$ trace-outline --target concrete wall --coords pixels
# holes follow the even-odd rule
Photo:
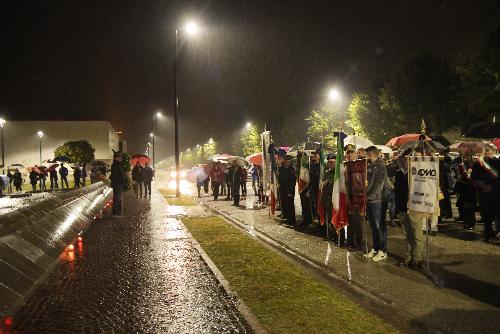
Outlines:
[[[26,166],[30,166],[39,163],[39,146],[40,140],[37,134],[38,130],[42,130],[44,133],[42,140],[42,160],[54,158],[54,149],[68,141],[87,140],[95,149],[95,155],[96,159],[105,160],[112,159],[113,149],[118,151],[119,145],[119,138],[111,124],[105,121],[9,121],[4,125],[5,157],[5,164],[8,165],[15,163],[20,163]]]

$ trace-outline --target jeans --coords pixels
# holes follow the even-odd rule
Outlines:
[[[213,192],[214,200],[217,200],[218,199],[220,183],[216,181],[212,181]]]
[[[68,181],[66,176],[61,176],[61,189],[64,189],[64,184],[66,184],[66,189],[70,188],[69,187]]]
[[[123,188],[119,187],[115,187],[114,189],[113,187],[113,199],[112,214],[116,216],[117,215],[121,215],[122,213],[122,204]]]
[[[373,243],[373,249],[376,251],[382,250],[382,251],[386,252],[387,242],[387,232],[385,223],[382,223],[381,220],[382,202],[376,202],[374,203],[368,203],[367,208],[367,215],[369,223],[371,228]]]
[[[50,181],[51,185],[51,189],[56,189],[60,188],[58,186],[58,179],[56,178],[52,178],[51,176]]]
[[[240,185],[238,184],[233,184],[232,191],[232,192],[234,203],[235,206],[239,206],[240,194]]]

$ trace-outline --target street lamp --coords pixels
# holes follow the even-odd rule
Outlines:
[[[180,197],[180,190],[179,185],[180,181],[179,177],[180,173],[179,140],[178,115],[179,98],[178,100],[178,82],[177,59],[178,39],[179,29],[175,29],[174,64],[174,127],[174,148],[175,156],[176,178],[176,197]],[[181,31],[185,31],[189,35],[195,35],[199,31],[199,27],[197,23],[193,21],[188,21]]]
[[[212,144],[213,143],[213,139],[211,138],[209,138],[209,144]]]
[[[334,88],[335,89],[331,89],[328,93],[328,98],[332,101],[338,101],[339,105],[339,111],[341,126],[341,132],[343,129],[343,116],[341,103],[342,97],[340,91]]]
[[[1,118],[0,117],[1,135],[1,140],[2,158],[2,166],[3,170],[2,173],[5,174],[5,165],[4,148],[4,124],[6,123],[5,119]]]
[[[40,167],[42,164],[42,138],[44,135],[43,131],[41,130],[40,129],[37,133],[37,134],[39,137],[39,151]]]
[[[155,169],[155,124],[156,118],[160,118],[162,115],[162,113],[158,111],[159,112],[154,113],[152,117],[152,131],[150,134],[150,135],[152,138],[152,155],[153,169]]]
[[[252,127],[252,123],[251,122],[247,122],[246,124],[246,128],[249,129]]]

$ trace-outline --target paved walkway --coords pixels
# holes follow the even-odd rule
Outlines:
[[[242,199],[240,208],[231,207],[229,201],[214,201],[210,196],[201,197],[201,202],[243,225],[252,235],[256,230],[303,257],[323,267],[329,272],[341,277],[350,284],[363,289],[389,305],[401,316],[401,321],[407,321],[410,325],[417,324],[446,333],[497,333],[500,326],[500,247],[479,241],[466,241],[439,234],[430,238],[431,271],[443,283],[444,287],[439,287],[421,273],[396,266],[397,258],[402,258],[406,248],[403,234],[399,228],[388,227],[389,231],[388,250],[391,256],[387,262],[375,263],[364,259],[361,252],[348,252],[307,230],[295,230],[270,218],[268,209],[250,205],[255,202],[254,196],[249,196],[248,202]],[[297,208],[297,214],[300,215],[300,204]]]
[[[101,219],[94,222],[85,234],[82,247],[75,246],[75,253],[63,253],[53,272],[37,289],[14,319],[14,332],[19,333],[245,333],[252,332],[231,300],[202,259],[177,218],[187,214],[185,209],[167,205],[156,189],[151,200],[137,200],[128,193],[125,199],[125,217],[117,219]],[[193,214],[204,214],[202,210]]]

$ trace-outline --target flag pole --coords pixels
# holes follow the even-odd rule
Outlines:
[[[366,254],[368,254],[368,245],[367,240],[366,225],[366,218],[364,218],[363,221],[363,226],[364,232],[363,230],[364,235],[365,243]],[[367,170],[367,159],[365,159],[365,192],[367,188],[368,187]]]

